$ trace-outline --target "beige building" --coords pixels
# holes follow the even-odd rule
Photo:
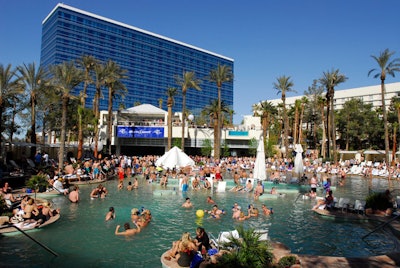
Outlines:
[[[358,98],[362,100],[365,104],[372,103],[373,107],[381,107],[381,88],[380,84],[378,85],[364,87],[348,89],[340,90],[335,91],[334,97],[334,101],[335,109],[340,110],[345,102],[354,98]],[[385,99],[385,103],[389,106],[391,99],[395,96],[400,98],[400,81],[395,83],[391,83],[385,84],[386,90]],[[302,96],[286,97],[286,105],[293,105],[297,99],[301,99],[304,95]],[[276,105],[282,102],[280,98],[278,99],[269,100],[272,104]]]

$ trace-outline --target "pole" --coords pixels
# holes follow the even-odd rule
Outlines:
[[[48,247],[43,244],[35,239],[29,235],[24,231],[18,227],[14,225],[9,225],[1,228],[7,228],[12,227],[17,229],[18,231],[22,233],[29,238],[46,250],[52,254],[57,257],[58,256],[59,256],[56,252],[52,250]]]
[[[361,238],[364,239],[370,235],[371,234],[375,232],[380,229],[381,229],[388,224],[393,221],[400,217],[400,214],[397,215],[391,219],[377,226],[374,230],[370,232],[366,235]]]

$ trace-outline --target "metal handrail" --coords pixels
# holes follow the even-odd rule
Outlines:
[[[389,220],[383,223],[382,223],[379,225],[373,230],[366,235],[365,235],[361,238],[364,239],[370,235],[371,234],[381,229],[387,225],[388,224],[400,217],[400,214],[397,215]]]
[[[10,224],[5,226],[0,226],[0,229],[8,228],[12,227],[16,229],[20,232],[22,233],[29,238],[49,252],[55,256],[59,256],[56,252],[52,250],[48,247],[43,244],[35,239],[29,235],[24,231],[18,227],[14,225]]]

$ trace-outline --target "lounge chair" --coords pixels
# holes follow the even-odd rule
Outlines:
[[[365,214],[365,209],[366,201],[364,200],[355,200],[354,206],[353,210],[358,213]]]
[[[220,232],[218,236],[218,238],[215,238],[210,232],[209,235],[212,246],[213,244],[218,250],[222,248],[230,248],[226,246],[226,245],[230,243],[232,238],[238,239],[240,238],[239,234],[237,230],[232,230],[234,231],[228,231]]]
[[[337,204],[336,202],[335,208],[343,210],[342,211],[342,213],[345,209],[347,211],[349,207],[350,203],[350,199],[348,198],[341,198],[343,197],[339,198],[339,200]]]
[[[218,184],[216,191],[217,192],[225,192],[226,188],[226,181],[219,181]]]

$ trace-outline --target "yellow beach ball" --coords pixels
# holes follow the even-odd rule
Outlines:
[[[202,210],[197,210],[196,212],[196,216],[202,218],[200,217],[204,217],[204,211]]]

